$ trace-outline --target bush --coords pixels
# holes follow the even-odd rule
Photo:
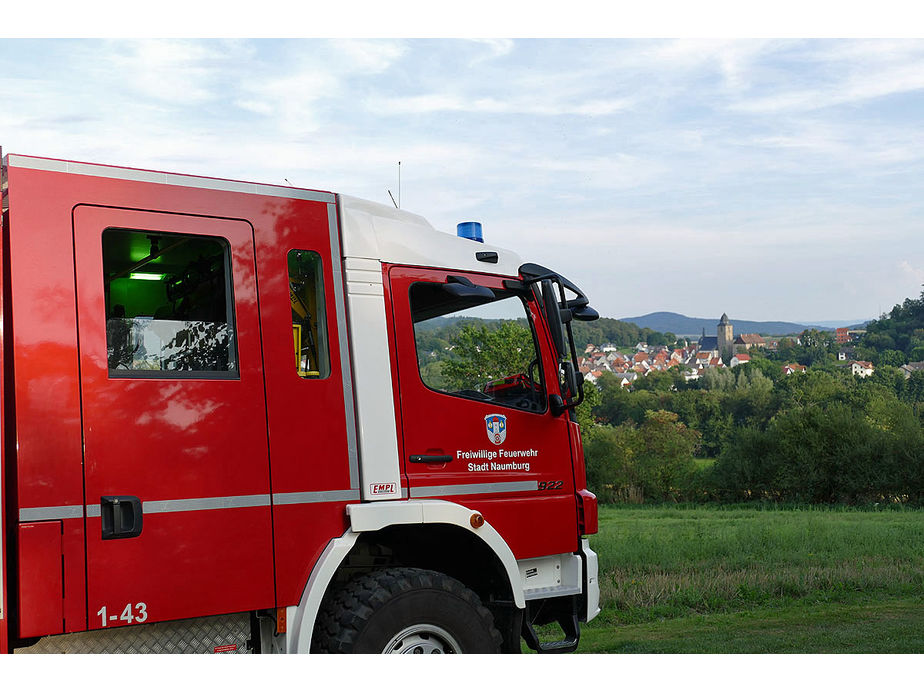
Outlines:
[[[895,403],[898,408],[878,415],[872,406],[865,413],[836,402],[827,407],[814,405],[782,412],[764,432],[750,427],[738,430],[717,461],[713,475],[713,482],[717,497],[728,500],[768,499],[778,501],[820,503],[920,502],[922,495],[922,433],[909,407]]]
[[[584,444],[588,483],[592,491],[604,502],[641,502],[645,500],[682,500],[696,472],[693,455],[699,443],[700,434],[679,421],[678,415],[667,411],[646,411],[644,423],[637,427],[632,421],[615,426],[600,426],[586,439]]]

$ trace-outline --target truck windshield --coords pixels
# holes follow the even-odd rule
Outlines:
[[[423,383],[429,388],[450,395],[538,412],[546,411],[546,397],[539,364],[536,337],[530,314],[522,298],[511,292],[495,289],[493,299],[454,296],[444,291],[441,284],[419,282],[411,286],[410,299],[419,371]]]

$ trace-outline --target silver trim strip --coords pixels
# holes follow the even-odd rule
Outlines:
[[[329,203],[335,202],[335,197],[333,193],[237,181],[125,168],[114,166],[81,163],[11,154],[7,157],[9,165],[20,168],[136,181],[231,192],[266,195]]]
[[[270,505],[270,494],[257,494],[255,495],[184,499],[157,501],[146,501],[142,503],[142,513],[147,514],[222,509],[231,509],[251,507],[262,507]]]
[[[27,522],[69,519],[83,518],[84,512],[84,505],[68,505],[66,506],[52,506],[28,508],[21,508],[19,512],[19,522]]]
[[[360,494],[359,489],[352,489],[350,490],[310,492],[277,493],[272,495],[273,505],[309,504],[316,503],[344,501],[356,501],[360,500]]]
[[[142,502],[142,513],[152,514],[220,509],[234,509],[252,507],[268,507],[272,504],[279,505],[301,504],[360,500],[360,494],[358,489],[324,491],[269,494],[147,501]],[[101,516],[101,504],[39,507],[19,509],[19,522],[27,522],[70,519],[93,518]]]
[[[447,496],[518,492],[538,490],[538,481],[503,482],[434,486],[419,487],[410,489],[410,498],[426,498]]]
[[[347,436],[350,482],[350,489],[359,489],[359,451],[358,447],[352,367],[349,346],[344,289],[343,263],[337,219],[338,207],[331,203],[328,207],[328,214],[336,317],[339,339],[339,345]]]

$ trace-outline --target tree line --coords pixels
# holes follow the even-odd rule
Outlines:
[[[615,377],[603,373],[597,388],[589,386],[581,417],[589,486],[604,502],[677,501],[771,501],[856,504],[897,502],[919,504],[924,500],[924,433],[922,429],[924,374],[914,374],[914,387],[898,387],[910,381],[855,377],[846,371],[809,370],[806,374],[769,377],[757,366],[748,363],[735,369],[708,370],[701,380],[680,384],[673,373],[654,373],[635,382],[646,386],[627,391]]]
[[[588,398],[580,411],[589,484],[603,502],[680,501],[766,501],[857,504],[898,502],[919,505],[924,501],[924,371],[915,371],[908,378],[898,367],[910,362],[924,361],[924,291],[918,299],[909,298],[869,324],[859,341],[851,345],[854,359],[871,361],[877,369],[867,378],[854,377],[837,355],[845,346],[837,344],[832,333],[809,329],[797,337],[780,338],[776,351],[751,350],[751,361],[734,369],[709,369],[699,380],[687,382],[681,366],[638,379],[626,390],[614,376],[604,373],[595,387],[587,387]],[[783,375],[781,365],[794,362],[808,367],[806,374]]]

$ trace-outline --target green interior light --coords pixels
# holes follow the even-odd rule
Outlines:
[[[163,274],[140,272],[133,272],[129,274],[130,279],[139,280],[156,281],[160,281],[166,276]]]

